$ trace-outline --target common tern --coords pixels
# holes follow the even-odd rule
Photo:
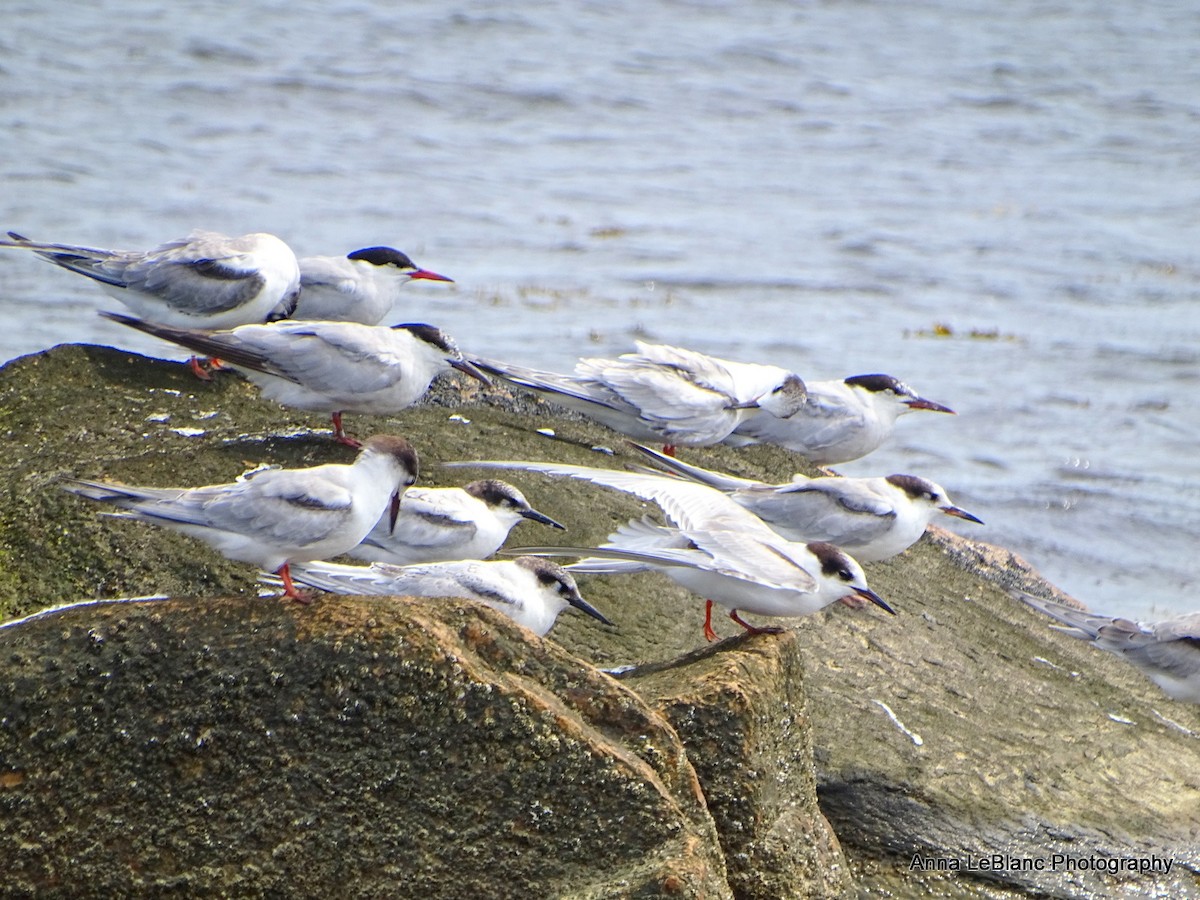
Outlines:
[[[377,562],[369,566],[352,566],[318,562],[292,566],[292,576],[296,581],[329,592],[342,594],[429,597],[457,597],[479,601],[503,613],[542,637],[549,631],[562,611],[572,606],[605,624],[613,624],[582,597],[572,576],[556,563],[539,557],[527,556],[509,560],[461,560],[399,566]]]
[[[298,319],[356,322],[369,325],[379,324],[390,313],[403,285],[413,280],[452,282],[450,278],[419,267],[403,252],[389,247],[371,247],[354,251],[344,257],[322,256],[304,257],[299,260],[302,292],[292,317]]]
[[[886,560],[906,550],[922,536],[932,519],[941,514],[983,524],[976,516],[954,505],[943,488],[928,479],[912,475],[895,474],[883,477],[816,477],[794,476],[793,481],[781,484],[769,484],[736,477],[688,464],[641,445],[631,445],[665,470],[719,490],[770,525],[776,532],[791,541],[829,541],[853,555],[860,563]]]
[[[285,318],[293,314],[300,291],[300,271],[296,257],[288,245],[274,235],[261,233],[232,237],[206,231],[194,231],[185,238],[167,242],[149,251],[110,250],[55,243],[40,243],[9,231],[9,241],[0,241],[0,246],[33,251],[43,258],[67,270],[87,277],[147,321],[180,328],[222,329]]]
[[[118,508],[118,515],[166,527],[205,541],[226,557],[272,571],[282,579],[287,596],[305,600],[293,587],[288,564],[340,555],[359,543],[388,509],[391,520],[398,514],[401,495],[416,479],[419,469],[417,453],[405,438],[379,434],[367,440],[353,464],[328,464],[302,469],[263,469],[232,483],[190,488],[155,488],[70,479],[62,485],[68,492]]]
[[[757,379],[752,390],[736,382],[723,360],[681,348],[636,342],[637,352],[624,354],[616,359],[582,358],[570,376],[488,360],[474,360],[486,371],[583,414],[637,441],[664,443],[664,451],[672,455],[676,445],[707,446],[722,441],[742,422],[763,410],[784,419],[804,407],[806,396],[805,382],[797,375],[774,367],[760,367],[763,376]]]
[[[672,525],[660,525],[644,520],[631,522],[610,536],[610,544],[600,548],[560,547],[521,548],[520,553],[597,557],[566,567],[572,571],[604,573],[631,571],[640,567],[656,569],[706,599],[705,637],[714,640],[711,615],[713,601],[727,608],[731,619],[749,631],[763,631],[741,620],[739,610],[767,616],[799,616],[811,614],[844,597],[863,597],[891,613],[891,608],[869,588],[859,563],[837,547],[823,542],[799,543],[787,541],[754,515],[711,487],[673,477],[587,467],[524,461],[481,461],[446,464],[456,466],[517,469],[575,478],[627,492],[658,504]]]
[[[891,435],[898,417],[918,409],[954,414],[950,408],[920,396],[907,385],[889,374],[855,375],[840,381],[811,381],[807,383],[808,399],[803,409],[785,418],[774,415],[768,410],[740,422],[724,442],[736,446],[757,443],[775,444],[798,453],[817,465],[832,465],[861,458],[881,446]]]
[[[100,313],[107,318],[203,354],[210,355],[239,370],[261,389],[262,395],[287,407],[331,413],[336,441],[358,447],[358,441],[347,436],[342,425],[342,413],[391,414],[411,406],[423,396],[436,376],[454,367],[488,384],[488,377],[463,357],[452,338],[432,325],[369,326],[356,323],[288,320],[213,332],[174,328],[114,313]]]
[[[405,493],[393,527],[383,517],[362,542],[347,553],[355,558],[398,565],[454,560],[487,559],[500,548],[515,525],[528,519],[562,530],[562,525],[533,508],[520,490],[506,482],[494,479],[475,480],[461,488],[413,488]]]
[[[1200,612],[1189,613],[1152,623],[1140,623],[1122,618],[1108,617],[1072,607],[1056,601],[1036,597],[1022,591],[1014,591],[1015,597],[1063,624],[1053,627],[1073,637],[1091,642],[1095,646],[1119,656],[1139,669],[1171,698],[1180,701],[1200,704]]]

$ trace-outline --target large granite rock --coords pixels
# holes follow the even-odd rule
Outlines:
[[[896,617],[838,607],[790,624],[793,637],[752,639],[674,667],[677,691],[650,673],[641,681],[679,729],[721,833],[729,883],[740,896],[755,896],[743,873],[758,865],[766,884],[794,864],[813,891],[835,891],[845,884],[833,841],[807,811],[811,800],[781,793],[804,790],[802,719],[810,720],[818,801],[839,842],[856,890],[939,896],[1184,896],[1200,887],[1200,709],[1171,702],[1121,661],[1059,634],[1003,591],[1006,586],[1049,587],[1006,552],[937,532],[896,560],[866,567],[873,587],[900,611]],[[11,616],[85,597],[148,594],[235,598],[245,610],[259,609],[254,573],[180,536],[107,518],[52,486],[60,473],[154,484],[195,484],[229,480],[249,466],[267,462],[293,466],[351,458],[351,452],[309,429],[326,427],[321,417],[279,410],[232,375],[201,385],[182,367],[101,348],[63,347],[0,369],[0,615]],[[385,419],[346,418],[359,435],[391,430],[409,437],[423,454],[422,484],[460,484],[477,473],[438,467],[443,460],[506,457],[618,466],[629,460],[613,433],[502,390],[462,395],[449,383],[426,405]],[[582,666],[667,665],[702,647],[703,603],[657,575],[581,579],[584,594],[618,624],[611,630],[581,616],[564,615],[551,636]],[[540,508],[570,528],[563,536],[523,524],[510,543],[593,542],[647,506],[612,491],[515,472],[510,477]],[[696,463],[753,477],[782,481],[799,465],[784,451],[761,447],[690,452]],[[724,753],[745,762],[780,789],[716,778]],[[679,712],[692,707],[722,731],[700,744]],[[1157,872],[1098,871],[1112,861],[1163,862]],[[771,841],[774,835],[805,835],[829,852],[813,850]],[[722,619],[717,630],[733,636],[739,629]],[[592,450],[597,444],[616,450],[616,458]],[[1070,866],[1051,855],[1058,853],[1083,862]],[[742,694],[731,690],[743,671]],[[537,433],[553,427],[557,440]]]

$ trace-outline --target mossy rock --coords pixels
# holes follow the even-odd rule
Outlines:
[[[1168,701],[1145,678],[1115,658],[1061,635],[1005,592],[1010,585],[1052,590],[1010,553],[934,531],[896,560],[866,566],[872,587],[898,610],[897,616],[836,606],[788,625],[803,659],[820,807],[835,831],[860,889],[932,896],[1006,896],[1030,891],[1062,896],[1183,895],[1200,891],[1200,709]],[[18,360],[0,370],[0,430],[7,489],[0,498],[0,614],[11,616],[88,597],[163,593],[181,597],[234,597],[252,607],[260,601],[255,573],[184,538],[156,529],[97,516],[95,508],[53,487],[63,473],[167,486],[227,481],[256,464],[307,465],[353,457],[330,440],[322,417],[280,410],[232,374],[202,385],[182,366],[104,348],[71,346]],[[437,465],[452,459],[517,458],[617,467],[633,460],[614,433],[523,395],[446,380],[427,403],[389,418],[346,417],[354,433],[403,433],[422,453],[422,484],[461,484],[478,473]],[[569,653],[600,666],[664,664],[702,646],[702,601],[658,575],[580,579],[584,595],[617,624],[609,629],[575,613],[564,614],[551,636]],[[509,544],[592,543],[650,508],[634,498],[569,480],[516,472],[506,475],[543,511],[569,526],[565,535],[522,524]],[[781,449],[755,447],[688,451],[689,461],[773,482],[810,469]],[[1164,857],[1173,861],[1172,871],[1123,874],[1048,868],[1056,851],[1084,859]],[[963,862],[1007,853],[1017,864],[963,872]],[[959,862],[956,873],[914,868],[913,858]],[[1021,860],[1046,860],[1046,868],[1025,871]],[[733,636],[740,630],[723,618],[717,630]]]

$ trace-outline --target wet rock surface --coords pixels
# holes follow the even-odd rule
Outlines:
[[[1010,553],[935,531],[897,560],[866,566],[872,587],[900,612],[896,617],[838,606],[788,625],[791,636],[744,639],[709,651],[701,633],[704,603],[658,575],[579,579],[584,595],[618,625],[612,629],[568,612],[551,633],[569,667],[607,684],[588,667],[646,666],[624,683],[649,698],[678,732],[705,799],[698,813],[680,812],[678,834],[655,839],[640,891],[765,897],[744,874],[757,866],[765,885],[792,866],[812,892],[892,891],[899,896],[1185,896],[1200,890],[1200,708],[1171,702],[1121,661],[1050,630],[1047,622],[1004,593],[1007,586],[1051,590]],[[359,601],[321,599],[310,608],[288,608],[258,596],[254,573],[179,535],[97,515],[93,507],[53,487],[61,474],[161,485],[225,482],[258,463],[298,466],[351,459],[352,451],[331,442],[324,417],[281,410],[231,374],[203,385],[181,366],[103,348],[69,346],[16,361],[0,370],[0,506],[0,615],[7,619],[58,603],[122,595],[167,594],[220,612],[224,625],[210,633],[209,652],[262,660],[286,621],[323,623],[329,608],[348,618],[341,641],[361,646]],[[353,434],[403,433],[422,455],[421,485],[461,484],[479,473],[437,465],[453,459],[517,458],[617,466],[633,460],[612,432],[500,387],[484,392],[451,380],[439,383],[431,402],[393,417],[345,419]],[[10,761],[32,738],[11,741],[12,708],[33,716],[33,698],[58,676],[39,665],[64,632],[50,628],[18,653],[0,657],[0,680],[10,691],[1,718],[0,793],[10,822],[4,855],[57,858],[38,830],[62,836],[85,823],[69,793],[49,790],[17,803],[29,767],[64,765],[96,739],[72,719],[43,710],[36,754]],[[515,471],[506,475],[540,509],[569,527],[562,536],[526,523],[508,544],[591,543],[649,507],[633,498],[579,484]],[[111,782],[112,830],[94,837],[95,852],[117,853],[137,831],[198,835],[199,811],[174,822],[140,797],[135,766],[124,768],[115,751],[95,760],[86,777]],[[53,703],[93,708],[96,727],[137,726],[146,741],[159,721],[209,701],[180,692],[151,703],[166,672],[140,668],[141,699],[128,706],[103,703],[104,667],[96,666]],[[303,862],[300,847],[280,838],[288,864],[270,872],[204,863],[178,849],[158,854],[159,870],[247,892]],[[806,469],[785,451],[757,447],[688,451],[689,461],[774,482]],[[198,752],[168,736],[177,793],[218,807],[243,805],[187,782]],[[308,785],[289,810],[315,839],[337,792]],[[371,839],[409,848],[409,877],[451,877],[425,839],[418,854],[401,834]],[[288,707],[247,688],[228,708],[250,727]],[[305,720],[320,725],[296,747],[337,742],[343,708],[327,700]],[[454,833],[473,854],[487,828],[508,828],[520,796],[493,799],[504,815]],[[325,648],[302,656],[314,684],[340,683],[338,655]],[[796,810],[812,810],[804,773],[810,727],[818,803],[837,840]],[[621,896],[627,888],[585,878],[573,889],[556,880],[548,895]],[[1171,872],[1108,873],[1092,861],[1170,859]],[[248,789],[264,777],[240,750],[225,782]],[[394,877],[401,868],[375,843],[354,865]],[[109,606],[71,612],[80,634],[109,620]],[[430,707],[444,682],[403,685]],[[762,784],[719,762],[723,753],[750,764]],[[463,639],[432,617],[429,632],[459,647]],[[1092,864],[1088,869],[1050,866],[1055,851]],[[683,811],[686,789],[650,792]],[[4,642],[27,633],[33,622],[0,631]],[[542,687],[559,704],[563,680]],[[717,631],[732,636],[741,630],[722,618]],[[493,773],[494,790],[518,789]],[[688,708],[706,725],[689,729]],[[203,663],[190,643],[185,661]],[[437,746],[454,748],[457,731]]]

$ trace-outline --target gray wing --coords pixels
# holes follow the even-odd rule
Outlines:
[[[804,407],[795,415],[787,419],[781,419],[765,411],[750,417],[738,425],[736,432],[766,442],[799,445],[815,451],[842,443],[858,432],[864,425],[864,415],[862,410],[848,405],[836,396],[821,394],[813,385],[809,385],[810,393]]]
[[[506,596],[491,567],[496,564],[477,561],[456,561],[402,566],[378,563],[367,566],[353,566],[320,562],[293,564],[289,567],[294,580],[334,593],[386,596],[457,597],[512,605],[512,599]]]
[[[257,474],[254,478],[231,485],[192,489],[187,503],[194,510],[192,524],[205,525],[286,545],[305,546],[323,541],[342,528],[351,517],[353,496],[350,490],[337,479],[304,470],[272,470]]]
[[[433,492],[410,488],[403,496],[395,527],[389,535],[387,521],[381,520],[362,543],[386,549],[398,545],[420,548],[444,548],[464,543],[472,539],[478,531],[478,526],[469,512],[454,503],[455,493]]]
[[[820,540],[853,547],[869,543],[885,535],[895,522],[896,513],[891,504],[859,479],[837,478],[818,478],[767,489],[754,488],[735,491],[730,495],[734,500],[769,523],[786,528],[793,539]]]
[[[115,255],[104,267],[130,289],[157,296],[170,309],[192,315],[208,315],[231,311],[247,304],[262,291],[266,281],[257,267],[245,255],[254,249],[245,238],[228,238],[219,234],[195,232],[187,238],[169,242],[150,252]]]
[[[354,294],[354,280],[351,272],[347,271],[348,261],[346,257],[319,256],[302,258],[298,260],[301,276],[302,288],[314,287],[337,291],[347,295]]]
[[[601,574],[631,571],[627,563],[639,563],[652,566],[688,568],[706,571],[765,587],[802,592],[816,591],[818,585],[815,578],[783,553],[776,554],[773,561],[762,553],[761,547],[755,547],[750,539],[736,532],[722,533],[690,533],[686,536],[694,540],[700,547],[654,546],[648,542],[636,548],[608,545],[593,548],[549,547],[522,548],[520,552],[533,554],[566,556],[579,555],[588,557],[565,568],[571,571]],[[734,554],[747,551],[754,556],[754,565],[738,564],[745,558]],[[597,563],[596,559],[615,560],[619,564]]]
[[[524,461],[474,461],[445,464],[454,467],[505,468],[540,472],[544,474],[576,478],[629,493],[658,504],[668,518],[683,531],[713,529],[739,529],[767,540],[777,540],[778,536],[761,520],[739,506],[722,493],[702,485],[672,477],[571,465]]]
[[[489,374],[495,375],[518,386],[547,395],[549,399],[554,400],[586,413],[589,406],[600,407],[634,419],[638,418],[638,410],[622,399],[609,388],[594,380],[523,367],[485,358],[473,357],[471,361]]]

